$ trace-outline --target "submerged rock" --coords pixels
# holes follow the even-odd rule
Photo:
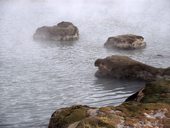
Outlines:
[[[109,37],[105,44],[103,45],[107,48],[113,48],[128,49],[135,49],[142,48],[146,47],[146,43],[144,42],[144,38],[141,36],[131,34],[127,34],[125,35],[120,35],[112,37]]]
[[[95,62],[95,66],[99,67],[98,68],[98,70],[95,75],[98,77],[109,77],[118,78],[133,79],[137,79],[144,80],[148,81],[157,79],[166,78],[170,77],[170,69],[168,68],[166,69],[156,68],[142,63],[134,60],[126,56],[122,56],[115,55],[111,56],[110,56],[103,59],[97,59]]]
[[[44,26],[37,29],[33,37],[37,40],[37,39],[46,40],[62,41],[66,41],[77,40],[79,37],[79,32],[77,27],[75,26],[70,22],[61,22],[56,25],[49,27],[51,26]]]
[[[52,114],[49,125],[49,128],[169,128],[170,126],[170,98],[169,100],[170,94],[170,81],[165,80],[163,81],[159,81],[153,82],[146,84],[146,86],[143,90],[144,95],[137,103],[136,100],[131,100],[120,105],[115,107],[114,106],[110,106],[98,108],[96,108],[85,106],[77,105],[79,106],[74,106],[57,110],[57,111]]]

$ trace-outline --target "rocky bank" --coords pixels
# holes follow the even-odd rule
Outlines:
[[[168,80],[159,80],[157,81],[147,83],[145,87],[135,94],[127,98],[126,102],[125,102],[118,106],[114,107],[115,106],[110,106],[98,108],[86,106],[79,105],[60,109],[54,112],[51,117],[48,128],[170,128],[170,81]]]

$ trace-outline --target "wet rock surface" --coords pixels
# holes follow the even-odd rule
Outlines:
[[[33,36],[34,39],[37,40],[46,40],[61,41],[68,41],[77,40],[79,37],[79,31],[77,27],[75,26],[70,22],[63,22],[65,21],[58,23],[57,25],[51,26],[45,26],[38,28]]]
[[[134,49],[145,48],[146,46],[146,42],[144,42],[144,37],[137,35],[129,34],[125,34],[127,35],[120,35],[112,37],[109,37],[104,45],[106,48],[113,48],[128,49]]]
[[[99,67],[98,68],[98,70],[95,75],[98,77],[108,77],[122,79],[138,79],[148,81],[157,80],[155,79],[169,78],[170,75],[169,68],[163,69],[150,66],[140,62],[134,60],[126,56],[123,56],[114,55],[107,57],[103,59],[97,59],[95,62],[95,66]]]
[[[162,81],[158,81],[147,83],[144,89],[142,90],[143,94],[142,98],[139,99],[141,100],[136,101],[137,97],[131,98],[131,100],[128,99],[128,102],[124,102],[124,103],[118,106],[114,107],[115,106],[110,106],[98,108],[94,108],[86,106],[81,106],[81,105],[60,109],[53,113],[53,114],[50,120],[49,127],[50,128],[169,128],[170,126],[170,97],[169,99],[170,93],[170,81],[168,80],[160,80]],[[150,90],[153,89],[152,91]]]

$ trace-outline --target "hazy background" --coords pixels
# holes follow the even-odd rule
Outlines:
[[[114,54],[126,55],[143,62],[158,67],[166,67],[170,66],[170,40],[169,36],[170,32],[170,1],[168,0],[107,0],[20,0],[0,0],[0,87],[0,127],[5,128],[14,128],[47,127],[48,122],[51,115],[57,108],[68,106],[75,104],[84,104],[92,106],[117,105],[124,101],[130,95],[143,86],[143,82],[133,81],[126,81],[98,79],[93,76],[97,69],[94,66],[94,61],[98,58],[102,58]],[[80,38],[78,41],[66,43],[56,42],[37,42],[33,41],[32,36],[38,27],[46,25],[54,25],[62,21],[71,21],[79,28],[80,34]],[[144,36],[148,46],[142,50],[127,51],[111,50],[106,50],[103,46],[108,37],[120,34],[126,34],[129,33],[136,34]]]

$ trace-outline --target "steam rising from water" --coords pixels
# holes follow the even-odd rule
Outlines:
[[[168,0],[108,0],[22,0],[0,0],[0,83],[0,127],[6,128],[41,127],[47,127],[48,121],[52,112],[58,108],[68,106],[75,104],[85,104],[95,106],[112,105],[116,105],[124,101],[125,98],[143,86],[142,82],[123,81],[99,79],[95,78],[94,74],[97,69],[94,66],[94,61],[98,58],[105,57],[109,55],[116,54],[126,55],[151,65],[159,67],[166,67],[170,66],[170,40],[169,36],[170,30],[170,1]],[[63,44],[59,42],[34,42],[32,36],[37,27],[56,24],[61,21],[71,21],[80,29],[80,40],[69,44]],[[123,51],[113,50],[109,51],[103,48],[103,44],[109,36],[128,33],[136,34],[144,36],[147,43],[147,49],[131,51]],[[157,54],[163,55],[163,57],[157,56]]]

